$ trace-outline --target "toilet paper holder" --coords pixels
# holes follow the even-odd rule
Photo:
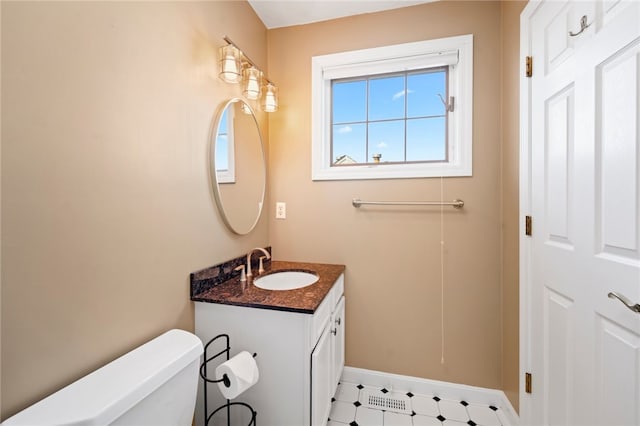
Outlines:
[[[226,408],[227,412],[227,426],[231,425],[231,407],[241,407],[249,410],[251,414],[251,419],[247,426],[256,426],[256,422],[257,412],[248,404],[241,402],[231,402],[228,398],[226,404],[219,407],[209,414],[208,411],[208,405],[207,388],[209,383],[217,384],[222,382],[227,388],[230,387],[230,380],[225,373],[221,379],[210,379],[207,375],[207,364],[220,356],[226,355],[226,360],[230,360],[230,339],[228,334],[220,334],[209,341],[204,348],[204,360],[200,367],[199,373],[204,382],[204,404],[205,426],[208,426],[210,421],[216,413]],[[209,346],[219,339],[225,339],[225,348],[209,358],[207,354]],[[254,358],[257,356],[257,353],[252,353]]]

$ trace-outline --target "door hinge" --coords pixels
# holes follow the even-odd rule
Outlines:
[[[526,217],[525,215],[525,235],[530,236],[532,235],[532,217],[527,215]]]
[[[529,372],[525,373],[525,392],[528,393],[532,393],[532,377],[531,373],[527,373]]]
[[[532,60],[533,62],[532,56],[526,56],[525,65],[525,73],[526,77],[532,77]]]

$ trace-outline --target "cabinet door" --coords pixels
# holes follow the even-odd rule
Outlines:
[[[325,327],[323,332],[311,356],[311,426],[320,426],[325,425],[328,419],[332,394],[331,384],[332,382],[332,353],[331,336],[332,322],[329,322]]]
[[[345,317],[345,299],[343,295],[335,308],[332,318],[332,375],[331,392],[335,392],[343,370],[345,361]]]

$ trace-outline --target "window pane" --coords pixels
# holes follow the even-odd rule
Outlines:
[[[369,155],[368,162],[374,162],[373,155],[381,154],[380,162],[400,162],[404,161],[404,120],[395,120],[373,123],[369,123]]]
[[[377,78],[369,80],[369,120],[395,119],[404,117],[405,111],[404,98],[405,76],[396,76],[394,77]]]
[[[445,118],[429,118],[425,119],[416,119],[407,121],[407,161],[444,161],[447,159],[446,155]]]
[[[225,108],[219,121],[218,135],[219,134],[227,134],[228,132],[228,120],[229,122],[228,112],[229,108]]]
[[[366,129],[364,124],[352,124],[348,125],[333,125],[333,160],[332,165],[362,163],[366,162]]]
[[[366,81],[360,80],[361,81],[337,82],[333,82],[332,93],[332,103],[333,123],[359,122],[366,121]]]
[[[438,95],[439,94],[446,99],[446,72],[444,70],[437,72],[427,72],[409,75],[407,85],[409,94],[407,108],[407,117],[418,117],[444,115],[445,111],[444,105]]]
[[[225,108],[219,122],[218,132],[217,134],[215,146],[215,156],[216,170],[228,170],[229,166],[228,161],[229,158],[228,147],[229,142],[228,137],[228,112],[229,108]]]
[[[347,81],[337,80],[332,82],[332,133],[333,137],[332,156],[332,165],[340,165],[387,162],[447,161],[446,128],[445,108],[438,94],[446,96],[447,68],[435,68],[423,70]]]
[[[216,170],[221,171],[228,170],[228,142],[227,135],[218,134],[215,146],[215,158]]]

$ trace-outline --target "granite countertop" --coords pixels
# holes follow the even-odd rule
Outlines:
[[[345,265],[339,265],[296,262],[272,261],[265,268],[265,272],[261,276],[274,272],[284,270],[310,271],[319,275],[319,280],[312,285],[298,289],[288,290],[265,290],[255,286],[251,277],[246,283],[241,283],[237,276],[193,295],[190,299],[194,301],[223,304],[313,314],[331,289],[338,278],[345,270]],[[258,278],[257,274],[252,278]],[[256,267],[253,274],[256,274]]]

